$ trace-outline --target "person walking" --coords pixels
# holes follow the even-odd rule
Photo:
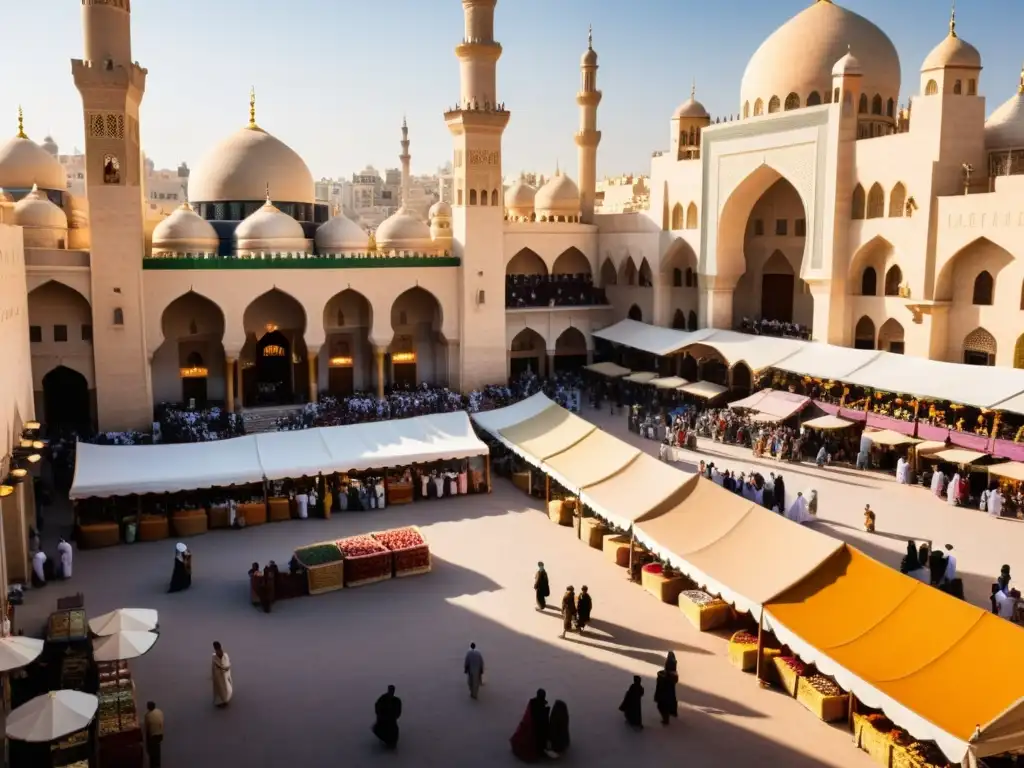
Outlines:
[[[470,643],[470,648],[465,657],[464,664],[464,673],[466,674],[471,698],[477,700],[479,690],[484,672],[484,660],[482,655],[474,643]]]
[[[566,633],[572,630],[576,616],[576,600],[574,587],[570,585],[564,594],[561,603],[561,612],[563,624],[563,629],[560,638],[564,640]]]
[[[543,562],[538,562],[538,569],[535,575],[534,584],[534,589],[538,611],[543,611],[546,607],[546,599],[550,594],[549,579]]]
[[[230,659],[228,655],[223,649],[220,643],[215,641],[213,645],[214,651],[212,661],[213,699],[216,707],[223,708],[229,704],[233,695],[233,683]]]
[[[592,600],[586,585],[581,587],[581,592],[577,599],[576,614],[576,620],[578,631],[581,635],[590,622],[592,610]]]
[[[155,701],[148,701],[147,710],[143,720],[146,751],[149,761],[150,768],[161,768],[161,751],[164,734],[164,713],[156,707]]]
[[[641,678],[638,676],[634,676],[633,681],[626,693],[620,705],[619,709],[624,715],[627,723],[631,726],[639,730],[643,730],[642,713],[642,700],[644,693],[644,689],[641,684]]]
[[[390,749],[395,749],[399,740],[399,732],[398,721],[402,713],[402,700],[395,695],[395,685],[389,685],[386,693],[381,695],[375,703],[375,711],[376,721],[372,728],[373,733]]]
[[[670,717],[678,717],[678,702],[676,696],[676,680],[665,669],[658,671],[654,696],[654,700],[661,716],[662,725],[668,725]]]

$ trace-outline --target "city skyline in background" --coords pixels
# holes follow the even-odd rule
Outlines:
[[[157,3],[141,0],[133,5],[133,57],[150,71],[142,115],[143,148],[157,168],[195,167],[216,142],[246,124],[250,87],[256,88],[258,124],[294,148],[307,162],[315,178],[347,178],[369,165],[381,170],[396,167],[403,114],[409,119],[413,172],[429,175],[451,160],[451,141],[441,113],[458,100],[458,64],[452,49],[463,34],[462,7],[458,0],[396,0],[387,11],[377,5],[294,0],[287,7],[264,0],[221,0],[214,6],[195,0],[178,0],[174,16],[159,15]],[[579,57],[586,48],[588,24],[594,24],[594,46],[600,57],[599,86],[605,94],[597,119],[605,137],[598,155],[598,177],[649,172],[651,152],[668,147],[669,117],[696,81],[697,95],[715,118],[739,112],[739,84],[748,59],[769,34],[809,4],[809,0],[779,0],[769,5],[748,0],[727,0],[705,5],[667,0],[642,0],[624,17],[621,4],[606,0],[560,0],[557,17],[543,0],[500,0],[495,35],[505,50],[499,65],[499,97],[513,113],[503,144],[505,174],[512,176],[523,170],[550,174],[558,164],[575,177]],[[65,155],[84,145],[80,99],[71,78],[69,59],[82,56],[80,13],[72,3],[44,0],[6,9],[8,28],[22,30],[0,49],[0,66],[18,74],[0,89],[0,135],[15,133],[18,105],[24,107],[26,132],[39,143],[49,133]],[[980,49],[985,67],[981,87],[990,113],[1017,89],[1024,52],[1013,37],[1024,21],[1024,6],[1014,0],[980,0],[957,8],[957,33]],[[848,0],[841,4],[878,24],[892,39],[901,57],[903,103],[917,91],[919,63],[947,33],[950,8],[941,0]]]

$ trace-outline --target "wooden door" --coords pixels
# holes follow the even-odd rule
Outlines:
[[[783,274],[767,274],[762,276],[761,318],[768,320],[776,320],[782,322],[792,322],[794,298],[794,276]]]

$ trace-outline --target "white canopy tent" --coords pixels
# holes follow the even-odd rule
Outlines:
[[[669,355],[715,332],[711,329],[689,332],[647,324],[642,322],[626,319],[606,328],[592,332],[595,337],[660,356]]]

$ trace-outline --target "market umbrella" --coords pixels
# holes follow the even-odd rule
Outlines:
[[[43,652],[44,642],[38,639],[21,636],[7,636],[0,639],[0,672],[7,672],[25,666],[35,660]]]
[[[93,640],[94,656],[95,661],[111,661],[131,659],[144,655],[152,648],[159,636],[155,633],[146,631],[124,631]]]
[[[6,734],[9,738],[32,742],[45,742],[54,741],[84,728],[91,722],[97,710],[98,700],[96,696],[73,690],[59,690],[40,695],[12,711],[7,717]]]
[[[156,610],[135,608],[122,608],[97,617],[89,621],[89,627],[93,634],[102,637],[125,631],[136,631],[143,632],[155,629],[158,625],[158,614]]]

